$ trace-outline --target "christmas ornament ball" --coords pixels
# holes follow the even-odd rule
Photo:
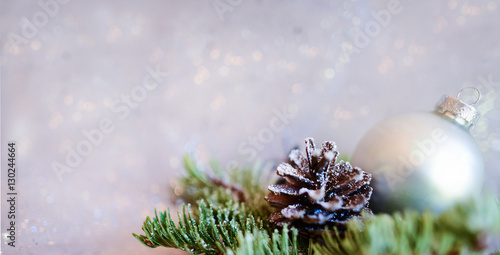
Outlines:
[[[401,114],[390,117],[377,124],[367,132],[358,145],[352,157],[352,164],[360,167],[373,175],[372,185],[374,189],[370,207],[376,212],[389,212],[407,209],[442,211],[457,202],[476,195],[481,191],[483,181],[484,163],[481,152],[469,131],[479,117],[479,113],[471,106],[451,96],[444,96],[434,112],[414,112]]]

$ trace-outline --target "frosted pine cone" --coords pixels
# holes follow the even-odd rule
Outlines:
[[[357,167],[353,167],[347,162],[342,161],[335,163],[338,153],[334,142],[324,142],[321,149],[316,149],[312,137],[305,140],[306,146],[306,155],[301,154],[299,150],[293,150],[289,155],[291,164],[285,163],[280,164],[277,169],[277,174],[285,178],[286,184],[272,185],[268,187],[270,192],[266,198],[271,204],[280,209],[269,217],[269,221],[281,227],[286,223],[297,228],[301,233],[310,236],[320,236],[327,225],[331,229],[336,227],[342,230],[350,219],[360,216],[363,209],[371,213],[367,207],[373,190],[369,185],[371,180],[371,174],[365,172]]]

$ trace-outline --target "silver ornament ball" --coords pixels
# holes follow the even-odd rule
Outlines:
[[[351,160],[353,164],[373,174],[373,180],[372,184],[374,191],[371,202],[371,206],[375,211],[384,212],[398,211],[408,209],[442,211],[457,202],[476,195],[481,191],[483,181],[484,165],[481,152],[469,131],[479,116],[475,109],[459,100],[450,96],[445,96],[438,105],[435,112],[414,112],[394,116],[384,120],[376,125],[362,138],[355,151]]]

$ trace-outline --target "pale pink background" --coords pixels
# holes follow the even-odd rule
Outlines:
[[[260,160],[271,165],[284,157],[290,148],[312,135],[317,141],[335,140],[341,152],[350,155],[363,134],[380,119],[395,113],[416,110],[431,110],[442,94],[455,94],[461,87],[480,86],[485,99],[478,104],[484,116],[473,133],[484,153],[487,167],[487,187],[499,193],[500,112],[498,96],[500,85],[500,1],[400,1],[401,11],[392,15],[357,53],[353,53],[348,61],[342,58],[343,51],[355,46],[355,27],[365,31],[365,25],[376,21],[372,13],[387,10],[387,1],[276,1],[244,0],[240,1],[71,1],[59,5],[49,18],[25,44],[15,46],[9,38],[13,34],[22,35],[21,22],[46,12],[37,1],[14,1],[0,0],[2,125],[2,184],[5,189],[6,141],[16,141],[18,146],[18,246],[15,250],[3,248],[5,254],[173,254],[174,250],[145,248],[131,236],[131,232],[140,233],[142,222],[156,208],[163,210],[170,205],[170,184],[182,171],[181,155],[191,151],[202,163],[214,157],[224,165],[234,160],[243,166]],[[98,127],[99,121],[108,116],[116,127],[74,170],[59,181],[51,165],[55,162],[64,163],[67,151],[86,139],[82,132]],[[129,93],[142,82],[147,66],[157,66],[170,74],[124,119],[110,108],[113,99]],[[270,128],[270,122],[282,108],[297,110],[295,116],[257,148],[242,143]],[[232,2],[233,6],[219,17],[213,2]],[[4,196],[2,197],[2,224],[5,220]]]

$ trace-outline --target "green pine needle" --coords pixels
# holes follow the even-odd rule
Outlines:
[[[222,205],[230,201],[243,202],[247,205],[248,210],[252,212],[254,216],[258,216],[261,218],[267,218],[274,210],[264,198],[267,194],[267,183],[260,179],[264,176],[260,169],[255,169],[249,168],[241,170],[235,170],[229,173],[224,172],[215,162],[211,163],[213,174],[212,176],[197,167],[193,159],[189,156],[184,156],[184,162],[187,174],[179,180],[185,192],[182,193],[181,198],[187,203],[194,203],[199,200],[202,199],[213,205]]]
[[[142,227],[144,235],[133,234],[140,242],[151,248],[160,247],[176,248],[194,254],[265,255],[277,254],[281,255],[312,254],[332,255],[339,254],[467,254],[479,253],[484,250],[486,237],[494,237],[500,241],[500,204],[496,198],[490,196],[462,203],[441,214],[436,214],[429,211],[421,213],[410,211],[395,214],[363,215],[361,220],[354,220],[349,223],[346,231],[340,234],[337,230],[325,231],[322,241],[317,242],[299,237],[295,228],[283,227],[280,231],[267,222],[267,218],[274,210],[264,198],[267,193],[266,183],[260,179],[267,176],[256,169],[236,170],[226,174],[216,163],[212,164],[212,175],[199,169],[193,159],[186,155],[184,159],[187,175],[180,179],[181,197],[186,203],[178,214],[177,225],[170,215],[170,211],[155,213],[155,217],[146,219]]]
[[[224,252],[228,249],[233,249],[237,247],[238,243],[238,235],[245,232],[252,232],[255,230],[262,229],[262,224],[256,222],[252,215],[249,215],[243,205],[230,202],[224,208],[215,208],[208,204],[202,199],[197,205],[199,212],[199,218],[197,219],[193,216],[190,205],[183,207],[182,213],[178,213],[179,220],[177,224],[174,223],[169,210],[158,215],[157,212],[153,219],[147,218],[143,226],[144,235],[140,235],[133,234],[139,241],[148,246],[154,248],[160,246],[175,248],[194,254],[219,254]]]
[[[270,237],[268,232],[264,230],[254,230],[253,232],[239,233],[238,237],[239,245],[236,250],[227,250],[227,255],[295,255],[299,254],[297,248],[298,248],[297,241],[298,231],[294,228],[290,229],[285,225],[280,233],[277,229],[272,233],[272,237]],[[290,231],[291,231],[291,240],[290,237]]]
[[[347,231],[342,235],[336,231],[332,234],[327,230],[323,236],[325,243],[313,243],[312,248],[316,254],[330,255],[339,254],[471,254],[478,251],[482,244],[485,234],[500,235],[500,205],[494,197],[486,197],[461,204],[439,215],[428,211],[421,213],[410,211],[403,213],[396,213],[392,215],[380,214],[375,216],[363,215],[363,221],[355,220],[349,222]]]

